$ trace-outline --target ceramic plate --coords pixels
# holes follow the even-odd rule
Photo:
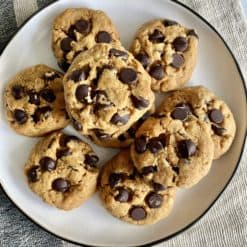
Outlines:
[[[94,246],[136,246],[159,242],[174,236],[190,226],[205,214],[226,187],[233,175],[238,165],[244,144],[246,127],[246,97],[243,79],[237,63],[227,45],[219,35],[203,18],[184,6],[175,2],[167,0],[157,0],[153,1],[147,0],[138,1],[128,0],[121,1],[111,0],[104,1],[98,0],[91,1],[87,0],[61,0],[36,13],[29,21],[25,23],[7,45],[0,57],[0,79],[1,103],[0,134],[1,138],[0,149],[1,156],[0,167],[0,181],[4,190],[13,203],[31,219],[46,230],[64,239],[80,244]],[[56,69],[57,65],[50,46],[51,36],[51,24],[55,16],[68,7],[86,7],[104,10],[113,19],[121,35],[121,39],[125,47],[128,48],[137,29],[142,23],[155,18],[165,18],[174,19],[186,26],[196,29],[200,37],[198,63],[189,85],[196,85],[201,84],[212,90],[228,103],[234,114],[237,124],[237,132],[235,140],[229,152],[219,160],[214,162],[210,173],[196,186],[190,189],[179,190],[176,199],[174,208],[169,217],[151,226],[135,226],[121,221],[113,217],[102,207],[97,194],[78,209],[68,212],[63,212],[44,203],[34,194],[29,190],[23,172],[23,167],[31,149],[38,139],[25,137],[15,134],[8,125],[4,117],[3,101],[2,96],[5,84],[12,76],[22,69],[38,63],[44,63]],[[115,154],[117,150],[105,149],[92,145],[101,160],[101,165]],[[66,131],[72,133],[72,128],[68,127]]]

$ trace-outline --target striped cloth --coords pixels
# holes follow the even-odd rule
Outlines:
[[[157,246],[167,247],[181,246],[185,247],[212,246],[242,247],[247,246],[247,181],[246,177],[247,171],[247,149],[245,146],[245,151],[239,168],[231,183],[221,197],[209,212],[198,222],[192,227],[178,236]],[[183,0],[181,1],[198,12],[214,25],[223,36],[233,51],[238,60],[247,82],[247,25],[241,7],[239,0]],[[72,245],[53,236],[43,230],[31,222],[17,210],[0,190],[0,247],[17,247],[70,246]],[[0,51],[22,22],[35,11],[47,5],[52,0],[0,0]]]

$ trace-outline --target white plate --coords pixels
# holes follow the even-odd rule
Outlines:
[[[128,0],[120,1],[112,0],[104,1],[96,0],[92,1],[86,0],[62,0],[51,5],[38,13],[26,23],[12,39],[3,52],[0,59],[0,91],[2,96],[5,83],[16,73],[26,67],[38,63],[44,63],[56,68],[57,66],[50,47],[51,34],[50,30],[53,18],[64,9],[70,7],[80,6],[104,10],[114,21],[120,33],[123,44],[128,47],[137,29],[143,22],[155,18],[170,18],[196,29],[200,38],[198,63],[192,79],[189,85],[202,84],[211,89],[229,104],[234,114],[238,128],[235,140],[229,152],[219,160],[215,161],[209,175],[196,186],[191,189],[178,191],[174,209],[169,217],[152,226],[136,226],[125,223],[113,217],[101,206],[98,196],[96,195],[79,208],[69,212],[64,212],[49,206],[41,201],[38,197],[29,190],[23,172],[23,167],[32,146],[36,143],[37,139],[20,136],[14,133],[9,127],[3,115],[3,104],[1,104],[0,133],[1,138],[0,149],[1,156],[0,167],[0,181],[5,192],[18,208],[22,210],[27,216],[48,231],[62,238],[85,245],[108,246],[137,246],[168,239],[194,223],[209,209],[227,185],[238,165],[245,139],[246,123],[246,98],[244,84],[239,68],[228,47],[212,27],[198,15],[180,4],[166,0],[158,0],[154,1],[146,0],[138,1]],[[101,158],[102,164],[113,155],[114,151],[100,148],[93,145],[96,152]],[[68,127],[66,131],[73,132],[72,128]]]

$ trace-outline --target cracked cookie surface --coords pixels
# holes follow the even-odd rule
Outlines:
[[[32,151],[24,169],[28,180],[28,184],[32,191],[38,195],[47,203],[58,208],[65,210],[70,210],[79,206],[93,194],[96,190],[97,181],[99,170],[96,165],[99,159],[93,151],[90,146],[74,136],[66,135],[60,132],[56,132],[40,140]]]
[[[56,17],[53,24],[52,35],[52,47],[54,54],[58,60],[58,64],[62,70],[66,71],[73,60],[80,52],[92,48],[95,44],[100,43],[109,43],[113,44],[119,42],[119,35],[110,19],[103,11],[84,8],[71,8],[64,11]]]
[[[185,118],[191,114],[203,121],[209,125],[211,130],[211,136],[213,140],[214,144],[214,159],[220,158],[223,154],[227,152],[231,145],[235,136],[236,130],[236,124],[232,113],[229,107],[223,100],[219,99],[216,95],[206,88],[202,86],[195,86],[182,89],[175,91],[167,98],[163,102],[159,107],[156,114],[170,116],[174,118]],[[188,109],[188,115],[186,112]]]
[[[194,30],[185,27],[174,21],[168,20],[163,20],[154,20],[144,24],[137,32],[136,36],[131,46],[130,51],[134,54],[135,58],[139,60],[150,75],[152,79],[152,90],[157,91],[166,92],[183,86],[190,78],[196,64],[197,49],[198,43],[198,36]]]
[[[69,123],[69,118],[66,112],[65,107],[63,85],[63,75],[59,72],[45,65],[39,65],[30,67],[20,72],[11,79],[6,86],[4,95],[5,97],[7,119],[11,127],[20,134],[28,136],[41,136],[55,130],[63,128]]]
[[[72,119],[75,128],[82,134],[90,137],[95,142],[99,144],[104,142],[104,145],[117,138],[126,131],[148,111],[153,107],[154,95],[151,89],[151,79],[138,61],[127,51],[121,47],[112,47],[111,45],[103,44],[94,46],[93,48],[78,55],[64,77],[64,84],[65,98],[67,110]]]
[[[191,116],[184,122],[179,120],[175,120],[167,117],[155,118],[154,117],[147,119],[137,131],[135,141],[131,146],[131,156],[134,164],[138,171],[143,175],[146,180],[170,186],[187,187],[191,187],[197,183],[209,172],[213,158],[214,147],[207,124],[200,121],[196,118]]]
[[[175,187],[166,187],[165,185],[150,183],[146,183],[141,176],[137,174],[136,170],[130,158],[129,149],[121,151],[106,164],[103,168],[100,184],[100,196],[105,207],[112,215],[123,220],[133,224],[143,225],[146,224],[152,224],[168,216],[173,206],[176,189]]]

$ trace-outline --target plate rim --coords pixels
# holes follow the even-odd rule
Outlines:
[[[187,230],[202,219],[207,213],[215,204],[216,202],[222,195],[232,180],[239,166],[242,159],[244,148],[247,142],[247,126],[245,130],[244,138],[238,160],[234,169],[231,175],[227,181],[223,188],[217,196],[208,207],[202,214],[187,225],[181,229],[163,238],[135,246],[138,247],[144,247],[158,244],[166,241],[177,236],[181,233]],[[183,3],[176,0],[167,0],[174,3],[179,6],[181,6],[196,16],[206,24],[221,40],[229,52],[235,64],[241,79],[243,85],[245,96],[245,100],[247,104],[247,89],[245,80],[239,64],[232,51],[225,40],[212,24],[211,24],[202,16],[194,10],[188,6]],[[79,246],[92,247],[97,247],[97,245],[90,245],[78,242],[59,235],[49,230],[42,226],[35,220],[21,209],[15,203],[10,197],[5,190],[2,184],[0,182],[0,188],[4,194],[10,201],[18,210],[23,215],[29,220],[37,226],[46,232],[60,239]],[[16,35],[29,21],[43,10],[52,5],[57,3],[60,0],[56,0],[41,8],[36,11],[23,22],[11,36],[7,42],[0,51],[0,57],[9,44]]]

